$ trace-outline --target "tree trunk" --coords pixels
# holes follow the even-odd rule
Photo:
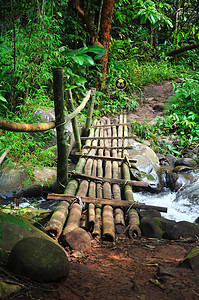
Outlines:
[[[169,56],[174,56],[174,55],[182,53],[187,51],[190,50],[194,49],[199,48],[199,43],[195,43],[182,47],[181,48],[170,51],[166,54]]]
[[[103,80],[105,79],[107,72],[108,57],[108,53],[110,41],[110,39],[112,24],[113,13],[114,13],[115,0],[104,0],[102,10],[101,22],[100,37],[100,41],[105,49],[106,49],[106,53],[102,57],[101,59],[102,67]]]

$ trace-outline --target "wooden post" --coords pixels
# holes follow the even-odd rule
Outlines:
[[[57,170],[57,185],[59,192],[63,192],[66,187],[68,180],[68,148],[66,131],[65,118],[65,112],[63,88],[63,69],[60,67],[53,69],[53,87],[54,95],[55,117],[56,122],[57,140],[58,155]]]
[[[78,125],[76,117],[75,117],[71,120],[72,124],[73,130],[76,143],[76,144],[78,151],[81,151],[81,141]],[[75,108],[74,108],[72,95],[71,90],[72,89],[68,89],[67,91],[66,89],[67,100],[67,104],[69,111],[69,112],[73,112]]]
[[[88,136],[88,132],[91,125],[92,116],[94,107],[95,98],[96,92],[96,88],[91,88],[91,97],[90,104],[88,109],[88,113],[86,121],[85,134],[85,136]]]

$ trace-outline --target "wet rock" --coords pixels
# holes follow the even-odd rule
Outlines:
[[[189,268],[195,271],[196,270],[198,270],[199,272],[199,248],[196,248],[192,250],[185,255],[184,259],[180,262],[180,266],[184,266]]]
[[[174,166],[177,159],[174,155],[170,154],[168,154],[167,153],[166,158],[170,165]]]
[[[129,149],[128,148],[129,158],[136,159],[138,163],[131,163],[131,167],[130,170],[135,179],[147,182],[151,185],[153,185],[153,189],[158,191],[162,189],[161,173],[161,169],[159,164],[159,160],[157,156],[153,150],[147,146],[143,144],[139,143],[132,139],[129,139],[128,142],[129,146],[133,146],[133,149]]]
[[[8,260],[8,266],[9,270],[15,273],[29,278],[35,281],[42,282],[48,282],[55,281],[59,279],[67,276],[69,272],[69,264],[67,256],[64,250],[59,245],[47,240],[40,238],[35,237],[31,237],[22,240],[17,243],[12,250],[10,256]]]
[[[178,166],[183,165],[191,168],[195,168],[197,165],[197,164],[196,160],[195,160],[191,158],[183,158],[176,160],[175,165],[176,166]]]
[[[64,240],[64,245],[68,245],[71,249],[82,252],[90,252],[91,250],[91,240],[90,236],[84,229],[80,228],[77,228],[73,230],[66,234],[65,233]]]
[[[181,165],[177,166],[176,166],[173,171],[177,173],[181,172],[185,172],[193,170],[192,169],[192,168],[187,166]]]
[[[194,237],[199,235],[199,226],[196,224],[186,221],[179,221],[181,222],[177,222],[173,227],[167,229],[166,233],[165,233],[164,237],[168,239],[173,240],[181,238],[185,238]]]
[[[166,186],[173,191],[177,191],[190,183],[194,181],[194,177],[190,174],[182,173],[184,174],[172,172],[166,172]]]

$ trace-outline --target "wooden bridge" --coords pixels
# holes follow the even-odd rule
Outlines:
[[[141,232],[139,226],[139,214],[137,209],[148,209],[152,207],[144,204],[134,202],[133,192],[134,188],[140,188],[145,189],[149,187],[147,182],[132,180],[130,170],[132,163],[136,163],[136,159],[130,159],[128,153],[129,145],[128,140],[133,138],[129,129],[126,115],[121,115],[112,121],[108,118],[104,117],[95,121],[93,126],[90,129],[90,133],[88,137],[82,138],[85,142],[81,152],[75,153],[80,157],[63,194],[49,194],[47,199],[52,199],[59,200],[60,202],[45,229],[47,233],[57,239],[62,234],[64,236],[75,228],[82,227],[91,232],[93,236],[107,240],[114,241],[117,230],[126,231],[130,237],[141,237]],[[157,210],[166,212],[166,208],[162,207],[154,207]]]

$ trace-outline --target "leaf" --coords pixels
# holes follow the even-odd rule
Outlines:
[[[7,102],[7,101],[1,94],[0,96],[0,100],[3,102]]]

